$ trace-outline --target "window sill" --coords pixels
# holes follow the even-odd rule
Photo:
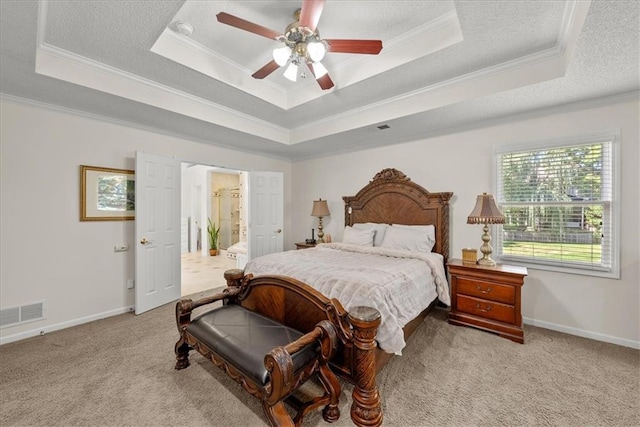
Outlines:
[[[568,274],[582,275],[586,276],[597,277],[612,279],[621,279],[619,269],[613,267],[611,271],[592,269],[555,265],[523,260],[522,258],[503,256],[501,257],[496,257],[498,262],[507,264],[527,267],[529,269],[546,271],[550,271]]]

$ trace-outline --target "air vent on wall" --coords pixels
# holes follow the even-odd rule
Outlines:
[[[9,307],[0,309],[0,328],[4,328],[34,321],[44,319],[44,302],[37,302],[35,303],[27,304],[20,306]]]

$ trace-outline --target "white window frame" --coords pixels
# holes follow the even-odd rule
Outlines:
[[[610,246],[611,268],[604,270],[599,270],[586,267],[560,265],[551,261],[503,254],[503,237],[502,226],[492,227],[492,243],[494,247],[494,256],[501,262],[525,266],[532,269],[546,270],[574,274],[620,279],[620,167],[619,150],[620,130],[609,130],[572,138],[566,138],[549,141],[540,141],[494,147],[493,189],[499,205],[501,201],[499,187],[500,156],[508,153],[523,152],[572,146],[607,141],[611,141],[611,157],[612,199],[610,204],[611,214]]]

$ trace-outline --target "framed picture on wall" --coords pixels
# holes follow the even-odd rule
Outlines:
[[[80,165],[81,182],[80,221],[110,221],[131,220],[135,219],[135,171],[119,169]]]

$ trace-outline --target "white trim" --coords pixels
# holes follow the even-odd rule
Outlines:
[[[275,155],[258,150],[251,150],[240,147],[236,147],[226,144],[217,142],[188,136],[167,130],[114,118],[65,107],[25,98],[18,97],[8,94],[0,93],[0,101],[12,102],[63,113],[116,125],[158,134],[216,147],[237,152],[239,152],[285,161],[291,161],[289,157]]]
[[[316,139],[398,118],[498,92],[562,77],[566,71],[567,59],[571,57],[591,3],[573,0],[565,8],[561,28],[554,47],[495,66],[461,76],[362,108],[358,108],[312,123],[305,124],[294,129],[290,129],[270,123],[211,102],[167,87],[52,46],[40,43],[36,51],[36,72],[42,74],[145,103],[232,129],[288,145]],[[343,88],[354,75],[337,78]],[[456,36],[449,34],[447,40],[451,43],[455,42]],[[44,28],[46,23],[39,23],[37,28]],[[46,21],[46,13],[38,18]],[[449,13],[446,18],[454,17],[454,13]],[[393,55],[383,51],[382,55]],[[443,19],[445,23],[452,20]],[[294,105],[296,100],[288,103]]]
[[[497,260],[505,260],[510,263],[534,269],[615,279],[621,279],[620,259],[621,255],[620,251],[621,245],[620,231],[621,227],[621,202],[620,198],[621,176],[621,168],[619,152],[620,140],[620,128],[597,131],[571,137],[548,140],[542,140],[493,146],[493,161],[492,180],[493,194],[498,194],[498,183],[499,155],[506,153],[517,153],[549,148],[602,142],[603,140],[611,142],[612,192],[611,209],[613,213],[610,251],[611,249],[611,267],[606,271],[579,267],[563,266],[555,265],[552,261],[548,263],[541,259],[523,259],[527,257],[516,257],[500,254],[501,248],[496,248],[495,256]],[[497,233],[497,227],[492,227],[491,232],[491,240],[502,245],[502,239]]]
[[[613,344],[636,349],[640,349],[640,341],[636,341],[600,333],[577,328],[531,318],[523,317],[523,322],[526,324],[567,334]]]
[[[284,144],[289,144],[289,131],[283,127],[193,95],[76,54],[45,43],[37,48],[36,55],[36,73],[140,102],[177,113]]]
[[[125,313],[132,312],[134,308],[133,305],[112,310],[59,323],[14,334],[0,337],[0,345],[21,340],[28,338],[33,337],[79,325],[101,319]]]

